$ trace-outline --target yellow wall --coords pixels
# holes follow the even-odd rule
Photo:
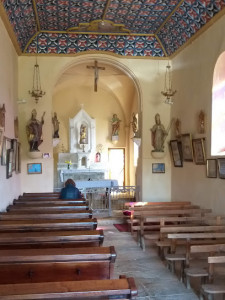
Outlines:
[[[223,17],[211,27],[189,46],[173,59],[174,78],[174,83],[178,91],[176,103],[172,106],[172,116],[180,119],[181,123],[182,133],[192,133],[194,138],[202,137],[206,137],[206,156],[210,159],[211,127],[211,109],[212,91],[213,75],[214,69],[217,59],[222,51],[225,51],[225,37],[224,33],[225,23],[225,17]],[[221,214],[225,209],[225,200],[224,202],[225,189],[224,180],[218,178],[216,179],[206,177],[206,165],[197,165],[191,162],[185,162],[183,168],[172,168],[172,200],[189,200],[204,207],[212,208],[214,212]],[[206,131],[205,135],[197,134],[197,116],[202,109],[206,114]]]
[[[151,148],[150,129],[154,123],[154,117],[156,113],[160,113],[162,123],[167,127],[170,117],[170,107],[162,102],[161,91],[164,85],[164,75],[167,62],[162,60],[128,59],[101,54],[97,55],[86,54],[75,57],[38,57],[38,62],[40,67],[42,87],[46,94],[37,106],[28,94],[28,90],[31,90],[32,82],[33,66],[35,62],[34,57],[19,57],[19,98],[23,98],[27,99],[27,103],[20,106],[20,110],[21,124],[20,131],[24,147],[23,166],[23,180],[22,189],[33,191],[36,190],[44,191],[53,189],[53,159],[44,160],[39,158],[38,162],[43,162],[43,175],[26,175],[26,164],[31,161],[27,156],[28,145],[25,133],[25,127],[26,123],[30,117],[31,110],[36,106],[39,118],[45,110],[46,112],[45,123],[43,128],[44,136],[44,143],[38,148],[43,152],[48,152],[53,153],[51,141],[52,135],[51,119],[53,110],[52,103],[54,87],[58,79],[70,66],[86,59],[104,59],[113,64],[118,64],[129,71],[130,76],[135,78],[136,82],[140,89],[139,108],[142,119],[142,145],[140,151],[140,165],[138,177],[143,178],[143,182],[141,190],[143,200],[146,201],[170,200],[170,159],[168,149],[166,157],[159,162],[166,162],[166,174],[152,174],[152,163],[157,161],[151,157]],[[67,91],[67,97],[79,100],[79,103],[85,103],[88,91],[84,91],[84,96],[78,98],[73,90],[71,89]],[[102,122],[106,124],[111,115],[109,110],[113,103],[110,99],[109,106],[103,109],[106,109],[106,117]],[[88,108],[84,106],[84,109],[90,110],[90,115],[97,112],[96,108],[92,107]],[[79,110],[79,104],[76,103],[71,117]],[[102,90],[102,102],[104,97],[108,97],[108,94],[104,94]],[[120,110],[118,105],[116,109],[120,117]],[[131,118],[126,118],[127,125],[131,120]],[[131,116],[131,107],[128,107]],[[102,141],[102,136],[97,139]],[[63,120],[62,125],[67,123]],[[59,94],[58,99],[63,96]],[[108,126],[106,126],[106,133],[108,130]],[[121,133],[121,144],[123,140]],[[97,126],[101,125],[100,120]],[[93,98],[93,102],[98,100]],[[103,106],[99,106],[101,110]],[[114,111],[114,106],[112,112]]]
[[[17,69],[18,71],[17,55],[5,29],[1,19],[0,20],[0,61],[0,107],[5,104],[6,111],[5,130],[4,135],[9,138],[15,138],[14,131],[14,118],[18,115],[17,110]],[[0,165],[0,193],[1,197],[0,206],[0,211],[5,209],[8,205],[11,202],[20,195],[21,191],[20,186],[20,174],[16,174],[14,171],[12,177],[6,180],[6,166]]]

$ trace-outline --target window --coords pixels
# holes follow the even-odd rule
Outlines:
[[[213,83],[212,98],[212,111],[211,134],[211,155],[216,156],[225,156],[225,140],[224,136],[225,130],[225,67],[224,69],[225,61],[225,52],[221,54],[216,63],[214,71]]]

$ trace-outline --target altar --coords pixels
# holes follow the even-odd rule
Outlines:
[[[108,161],[104,161],[104,159],[96,159],[96,128],[95,119],[91,118],[82,108],[75,117],[69,120],[70,133],[69,138],[69,152],[58,153],[57,173],[58,173],[57,187],[62,188],[66,180],[70,178],[74,180],[79,188],[78,183],[86,187],[105,187],[103,188],[111,187],[115,182],[107,179],[108,177]],[[99,186],[93,186],[97,184]]]

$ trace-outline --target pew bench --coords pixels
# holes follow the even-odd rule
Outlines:
[[[4,300],[29,299],[81,299],[85,300],[92,299],[134,299],[137,294],[137,289],[133,278],[126,278],[122,277],[124,278],[116,279],[97,280],[79,281],[55,282],[45,283],[37,283],[13,284],[2,285],[0,291],[0,299]]]
[[[87,210],[83,211],[78,211],[72,212],[68,211],[64,212],[61,211],[56,213],[48,213],[47,211],[40,213],[32,213],[26,214],[28,213],[10,212],[0,213],[0,221],[3,220],[31,220],[50,219],[54,220],[59,219],[71,219],[92,218],[93,214],[92,215],[92,210]]]
[[[125,208],[131,209],[137,206],[148,206],[163,205],[167,206],[179,204],[177,205],[191,205],[191,202],[189,201],[167,201],[169,202],[164,201],[160,201],[158,202],[127,202],[124,204]]]
[[[13,213],[11,212],[20,213],[45,213],[45,211],[48,213],[59,213],[63,212],[64,213],[69,211],[70,213],[75,212],[79,210],[83,211],[88,210],[89,210],[89,206],[84,204],[79,204],[77,205],[56,206],[48,205],[43,206],[21,205],[9,205],[7,208],[7,212]]]
[[[55,206],[53,205],[62,206],[78,204],[87,204],[87,203],[86,199],[68,200],[63,200],[59,199],[53,200],[49,199],[43,200],[23,200],[15,199],[13,202],[14,205],[21,204],[25,205],[40,206],[50,205]]]
[[[101,246],[103,242],[104,238],[103,230],[87,230],[83,231],[63,231],[41,232],[23,232],[15,233],[13,232],[9,234],[7,233],[0,233],[0,249],[4,250],[5,249],[9,249],[40,248],[55,248],[59,247],[63,248],[80,247],[89,246],[87,247]]]
[[[93,230],[97,228],[97,220],[98,219],[95,218],[91,219],[77,219],[69,220],[71,219],[49,220],[41,220],[43,219],[35,220],[18,220],[4,221],[0,220],[0,232],[23,232],[46,231],[51,232],[49,231],[71,230]]]
[[[221,283],[216,283],[215,280],[215,271],[214,273],[215,266],[219,264],[220,265],[225,264],[225,256],[214,256],[212,257],[208,257],[208,261],[209,267],[208,266],[209,272],[209,279],[210,283],[208,284],[204,284],[201,286],[200,299],[203,300],[204,300],[204,296],[207,295],[209,300],[213,299],[213,296],[216,295],[223,295],[223,300],[225,297],[225,290],[224,275],[223,278],[223,282]],[[225,268],[225,267],[223,268],[224,270]]]
[[[183,280],[184,276],[184,266],[189,267],[190,255],[190,247],[191,245],[195,245],[208,244],[206,245],[214,244],[225,243],[225,232],[197,232],[199,233],[193,232],[194,233],[188,232],[190,233],[174,233],[168,234],[168,239],[171,239],[171,253],[173,254],[166,254],[165,258],[167,262],[167,266],[173,271],[175,270],[175,262],[179,262],[181,263],[180,274],[180,279]],[[179,241],[184,245],[186,249],[186,253],[184,254],[176,254],[176,246],[178,241]]]
[[[182,209],[178,209],[174,208],[170,210],[166,209],[167,208],[162,209],[158,209],[143,211],[133,211],[133,215],[131,217],[132,222],[134,219],[138,220],[138,221],[140,225],[140,244],[143,250],[145,250],[145,239],[152,239],[152,238],[156,240],[159,239],[159,232],[155,235],[150,234],[150,235],[145,232],[147,228],[145,228],[146,222],[148,226],[150,218],[155,217],[160,217],[160,219],[167,217],[189,217],[194,216],[200,218],[201,218],[206,214],[212,211],[208,209],[193,209],[185,208],[185,207]],[[133,225],[131,223],[131,234],[132,232],[132,227]],[[159,230],[160,227],[159,224],[157,224]],[[152,225],[154,224],[149,224]]]
[[[58,248],[34,249],[0,250],[0,285],[5,284],[28,283],[63,281],[92,280],[113,278],[114,264],[116,257],[115,247],[111,246],[109,247],[103,247],[71,248],[64,248],[63,250]]]
[[[225,252],[225,244],[216,244],[212,245],[194,245],[190,246],[190,255],[192,259],[188,259],[193,262],[194,256],[198,255],[196,256],[197,260],[199,260],[199,256],[201,255],[201,260],[203,254],[207,254],[207,256],[217,255],[223,253],[221,252]],[[208,278],[209,274],[208,270],[206,269],[204,265],[203,265],[196,267],[197,266],[192,264],[194,263],[192,262],[190,267],[184,269],[184,273],[186,278],[186,285],[189,290],[191,286],[190,282],[190,278],[201,278],[201,283],[205,282],[205,279]]]

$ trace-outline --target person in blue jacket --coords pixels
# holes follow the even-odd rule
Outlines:
[[[82,197],[80,192],[78,188],[76,188],[76,184],[75,183],[72,179],[68,179],[65,183],[65,186],[61,191],[60,199],[81,199]]]

